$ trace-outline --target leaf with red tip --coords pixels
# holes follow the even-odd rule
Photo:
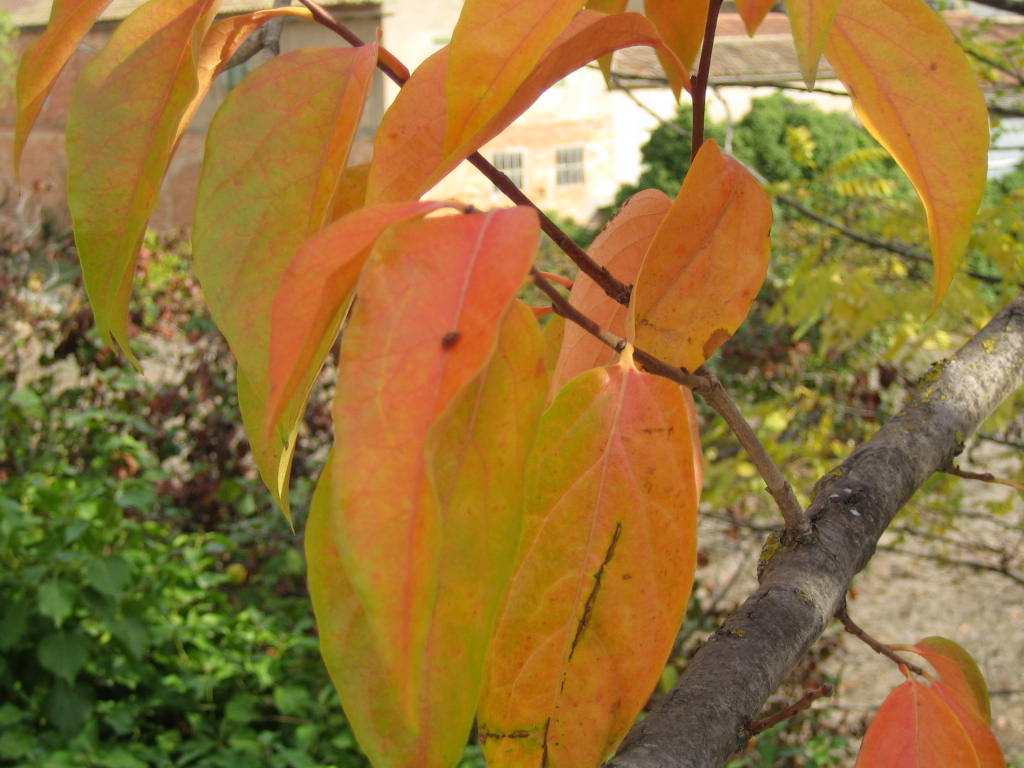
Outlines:
[[[924,657],[938,673],[940,678],[962,701],[971,706],[986,723],[991,723],[991,713],[987,686],[983,676],[975,661],[965,649],[953,641],[943,637],[933,636],[921,640],[908,649]]]
[[[736,7],[749,35],[753,36],[767,14],[775,4],[774,0],[736,0]]]
[[[84,69],[75,89],[67,123],[68,197],[85,285],[100,333],[106,341],[121,347],[129,357],[127,318],[138,250],[171,156],[180,119],[197,88],[194,42],[210,22],[217,3],[212,0],[152,0],[134,11],[115,31],[110,41]]]
[[[298,391],[287,402],[274,437],[264,440],[262,429],[270,390],[269,369],[272,309],[276,290],[298,246],[327,222],[370,87],[376,59],[375,45],[355,49],[313,48],[286,53],[259,67],[228,95],[211,125],[198,195],[193,237],[194,264],[215,321],[228,341],[237,362],[240,407],[259,472],[287,516],[288,475],[297,425],[304,409],[306,391]]]
[[[856,764],[858,768],[980,768],[977,755],[966,732],[955,714],[931,687],[911,679],[894,689],[879,709],[867,731]]]
[[[92,26],[111,0],[53,0],[47,29],[22,55],[17,76],[16,93],[18,109],[13,153],[15,173],[17,173],[22,152],[29,133],[57,79],[66,64]]]
[[[974,218],[985,188],[989,137],[987,105],[967,59],[942,18],[921,0],[842,0],[833,22],[826,47],[827,56],[852,97],[855,110],[867,129],[889,152],[909,177],[924,205],[927,214],[935,274],[936,306],[944,295],[970,238]]]
[[[215,78],[246,39],[262,25],[273,19],[288,16],[312,20],[312,15],[307,8],[279,7],[232,16],[215,23],[206,34],[198,55],[197,66],[198,85],[196,94],[182,118],[178,132],[179,138],[188,126],[209,90]]]
[[[553,44],[529,76],[505,103],[492,105],[495,110],[483,126],[453,151],[445,151],[445,123],[446,119],[445,84],[450,48],[444,47],[425,61],[413,74],[385,115],[376,137],[373,161],[367,186],[367,203],[377,203],[416,199],[435,184],[467,157],[497,135],[530,106],[547,88],[599,56],[625,47],[637,45],[664,46],[649,20],[637,14],[605,15],[590,11],[580,12],[563,34]]]
[[[352,296],[359,275],[374,243],[385,230],[401,220],[425,215],[449,204],[441,202],[409,202],[362,208],[329,225],[305,242],[295,253],[283,274],[273,303],[268,371],[270,386],[269,399],[264,410],[263,439],[269,442],[277,431],[285,432],[293,426],[279,421],[293,403],[305,401],[330,347],[333,343]]]
[[[516,92],[584,4],[586,0],[465,0],[451,39],[448,71],[446,77],[447,127],[444,149],[449,154],[482,129]]]
[[[709,0],[644,0],[645,14],[654,23],[665,42],[687,69],[692,67],[702,46],[709,8]],[[687,84],[677,81],[672,83],[677,98]],[[662,64],[672,82],[671,67],[665,66],[666,62],[662,58]]]
[[[771,204],[763,189],[740,163],[722,154],[715,142],[707,141],[700,149],[676,199],[653,240],[633,290],[626,327],[636,346],[674,365],[695,371],[742,323],[765,278],[769,259],[769,234],[772,218]]]
[[[589,251],[590,256],[626,284],[634,283],[647,250],[672,204],[671,199],[660,190],[648,189],[637,193],[630,198],[594,241]],[[552,393],[556,392],[577,375],[591,368],[608,364],[616,357],[614,351],[576,324],[568,323],[565,327],[561,350],[552,380]],[[572,305],[604,328],[619,336],[625,336],[626,308],[606,295],[605,291],[586,276],[579,275],[569,296]]]
[[[808,88],[813,88],[815,82],[819,62],[824,51],[834,17],[841,0],[787,0],[786,7],[790,22],[800,70]]]
[[[398,224],[380,238],[359,281],[359,294],[343,339],[334,409],[335,443],[332,457],[322,476],[310,553],[310,585],[323,639],[323,652],[359,742],[376,766],[451,765],[457,761],[470,728],[480,684],[482,658],[515,551],[521,511],[522,466],[546,389],[540,334],[527,309],[519,307],[506,312],[527,272],[539,242],[538,220],[532,209],[518,208],[484,214],[432,218]]]
[[[690,595],[696,556],[696,518],[699,489],[696,483],[687,393],[671,381],[638,372],[627,353],[618,365],[587,371],[565,387],[543,417],[526,475],[526,515],[520,556],[489,655],[477,729],[490,768],[536,766],[594,768],[608,758],[644,706],[669,655]]]

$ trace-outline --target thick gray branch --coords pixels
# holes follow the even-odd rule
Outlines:
[[[719,768],[745,743],[747,726],[841,607],[853,576],[863,568],[874,553],[879,538],[897,512],[933,472],[947,466],[990,412],[1021,385],[1024,374],[1024,297],[1019,297],[949,360],[934,366],[907,407],[838,467],[818,481],[809,511],[814,531],[807,543],[780,547],[763,568],[760,587],[724,623],[695,656],[674,688],[646,719],[635,727],[610,765],[614,768]]]

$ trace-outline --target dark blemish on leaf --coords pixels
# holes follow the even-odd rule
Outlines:
[[[568,660],[572,659],[574,652],[580,641],[584,631],[589,622],[595,600],[599,590],[605,569],[611,560],[622,531],[622,522],[617,523],[603,561],[594,575],[594,584],[585,604],[583,614],[578,624],[575,636],[570,649]]]
[[[450,350],[458,343],[461,337],[461,333],[457,331],[450,331],[443,336],[441,340],[441,347],[445,350]]]
[[[938,67],[937,62],[931,62],[929,65],[929,70],[933,72],[937,71]]]
[[[520,739],[529,738],[531,734],[525,730],[518,730],[506,733],[496,732],[489,732],[481,730],[478,733],[478,738],[481,745],[490,739]]]

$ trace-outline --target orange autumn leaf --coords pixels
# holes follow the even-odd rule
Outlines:
[[[639,45],[663,46],[657,32],[648,20],[637,14],[606,15],[585,10],[578,14],[560,38],[555,41],[536,67],[505,104],[493,105],[495,110],[483,126],[453,151],[445,151],[446,106],[444,92],[450,50],[446,46],[426,60],[413,74],[384,116],[375,141],[374,157],[367,185],[367,203],[395,202],[417,198],[434,185],[468,156],[492,139],[528,108],[543,91],[570,73],[602,55],[624,47]]]
[[[371,163],[365,162],[349,166],[345,169],[339,182],[330,219],[334,220],[365,206],[366,188]]]
[[[212,0],[153,0],[134,12],[116,28],[109,42],[84,69],[75,89],[67,123],[68,197],[85,285],[98,329],[104,340],[119,347],[134,361],[128,345],[128,311],[138,250],[170,159],[180,119],[197,88],[194,42],[210,23],[217,4]]]
[[[452,152],[487,124],[494,113],[499,112],[527,78],[583,5],[586,0],[465,0],[451,39],[448,69],[446,77],[447,128],[444,149],[446,153]]]
[[[562,767],[595,768],[610,756],[645,704],[668,658],[689,598],[696,558],[696,518],[699,489],[696,481],[688,393],[670,381],[638,372],[628,352],[619,364],[582,373],[565,388],[543,416],[526,474],[526,516],[519,559],[492,645],[478,719],[478,733],[490,768]]]
[[[593,242],[588,254],[627,285],[635,281],[645,254],[671,205],[671,199],[660,190],[648,189],[633,195]],[[560,354],[552,379],[551,390],[554,394],[578,374],[591,368],[608,364],[615,358],[614,351],[576,324],[568,322],[565,326]],[[581,274],[575,281],[570,296],[571,304],[604,328],[619,336],[625,336],[626,308],[612,299],[593,281]]]
[[[824,51],[834,17],[841,0],[787,0],[786,7],[789,18],[800,71],[808,88],[812,88],[815,83],[819,61]]]
[[[306,392],[300,386],[285,405],[274,436],[265,440],[262,429],[270,391],[269,368],[272,308],[277,287],[298,246],[327,222],[368,93],[376,60],[375,45],[352,49],[325,48],[297,50],[275,58],[255,70],[229,94],[211,125],[198,194],[193,239],[194,266],[216,322],[237,360],[240,408],[257,466],[265,483],[288,517],[288,477],[296,428],[304,409]]]
[[[736,0],[736,4],[737,10],[742,20],[749,35],[753,36],[756,31],[767,14],[775,4],[774,0]]]
[[[268,370],[270,388],[268,401],[264,409],[263,439],[269,442],[277,431],[285,431],[293,425],[281,425],[279,421],[292,403],[305,400],[336,334],[352,297],[356,282],[373,245],[386,229],[401,220],[425,215],[449,204],[433,202],[409,202],[362,208],[332,223],[303,243],[294,254],[283,273],[273,302]]]
[[[866,732],[856,764],[857,768],[981,768],[974,747],[956,715],[931,687],[911,678],[893,690],[879,709]]]
[[[687,69],[692,67],[701,48],[705,31],[709,7],[709,0],[644,0],[645,15],[654,23],[666,44]],[[662,62],[677,98],[683,89],[689,88],[687,83],[672,79],[671,66],[666,66],[663,58]]]
[[[629,0],[588,0],[585,6],[586,9],[608,14],[626,13]],[[605,79],[606,86],[611,87],[612,83],[611,78],[612,54],[606,54],[597,59],[599,67]]]
[[[66,64],[92,26],[111,0],[53,0],[47,30],[22,54],[16,82],[17,113],[13,153],[15,173],[19,169],[22,152],[29,133],[57,79]]]
[[[209,90],[215,78],[246,39],[263,24],[273,19],[288,16],[312,20],[312,14],[304,8],[281,7],[252,12],[229,17],[213,24],[204,38],[197,59],[197,70],[198,84],[196,93],[181,120],[178,132],[179,137],[185,131]]]
[[[966,57],[941,17],[921,0],[841,0],[826,45],[826,55],[852,97],[855,110],[869,132],[888,150],[913,184],[924,205],[927,214],[935,274],[936,304],[942,299],[968,244],[975,215],[985,189],[989,137],[987,105]]]
[[[518,208],[483,214],[450,216],[403,222],[390,229],[378,241],[360,279],[357,300],[343,339],[334,407],[335,440],[332,458],[320,481],[329,487],[322,508],[328,550],[310,559],[310,581],[324,637],[323,651],[360,744],[377,766],[450,765],[461,755],[472,720],[480,682],[482,657],[515,550],[521,505],[522,466],[532,435],[529,413],[540,414],[546,387],[539,329],[525,308],[514,309],[515,339],[499,332],[502,319],[524,279],[539,243],[539,226],[533,210]],[[492,574],[477,573],[470,584],[454,585],[466,564],[458,559],[486,555],[494,557]],[[470,385],[491,360],[505,369],[494,381]],[[349,587],[342,596],[317,587],[317,581],[338,582],[340,574]],[[489,524],[508,535],[485,546]],[[335,621],[355,610],[362,612],[357,621]]]
[[[956,693],[959,698],[974,709],[986,723],[991,723],[991,713],[987,685],[981,672],[974,660],[966,650],[954,641],[941,637],[933,636],[921,640],[916,644],[905,649],[921,655],[937,671],[942,682]]]
[[[942,682],[936,681],[932,683],[932,688],[954,713],[965,731],[977,757],[980,768],[1006,768],[1006,763],[1002,749],[991,728],[982,718],[974,706],[974,701],[963,699],[960,692]]]
[[[674,365],[694,371],[741,326],[765,278],[769,259],[769,231],[772,219],[771,203],[759,184],[740,163],[722,154],[715,142],[707,141],[700,149],[673,204],[653,240],[633,290],[627,323],[628,335],[638,347]]]

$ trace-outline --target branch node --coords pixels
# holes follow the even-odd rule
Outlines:
[[[834,691],[833,687],[826,683],[817,688],[806,691],[800,698],[773,715],[753,722],[747,727],[746,732],[748,738],[756,735],[788,719],[808,708],[817,699],[831,696]]]
[[[859,639],[866,644],[873,650],[891,660],[899,666],[905,667],[919,676],[924,676],[924,670],[920,667],[909,662],[898,654],[893,648],[875,639],[853,621],[849,615],[845,602],[836,613],[836,617],[842,624],[845,630]]]

